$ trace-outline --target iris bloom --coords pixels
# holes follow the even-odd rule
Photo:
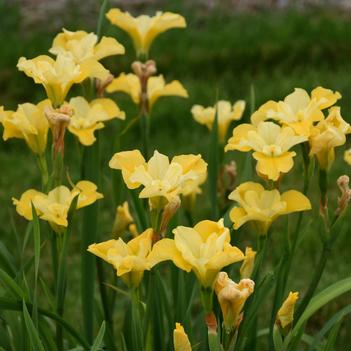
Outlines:
[[[277,219],[279,216],[295,212],[303,211],[311,209],[311,204],[308,198],[300,192],[294,190],[290,190],[280,194],[278,190],[265,190],[261,184],[252,182],[245,182],[237,187],[229,196],[229,199],[236,201],[239,205],[239,207],[234,207],[230,212],[230,218],[234,225],[234,229],[237,229],[247,222],[254,221],[258,226],[259,231],[261,234],[265,234],[273,221]]]
[[[194,228],[179,226],[173,230],[175,240],[166,238],[159,241],[154,245],[151,259],[156,263],[167,260],[172,260],[177,267],[188,272],[192,270],[196,276],[203,288],[213,288],[217,276],[222,268],[236,262],[242,261],[245,257],[240,249],[230,244],[230,234],[229,229],[225,228],[223,224],[223,219],[217,222],[206,220],[199,222]]]
[[[49,100],[44,100],[36,105],[29,103],[20,104],[16,111],[8,111],[0,110],[0,121],[4,127],[3,138],[5,140],[12,138],[17,138],[24,139],[27,144],[33,152],[40,155],[44,153],[46,148],[49,125],[44,110],[51,105]]]
[[[277,314],[277,322],[284,328],[289,325],[292,324],[294,315],[294,311],[295,305],[299,297],[299,293],[297,292],[289,292],[289,294],[286,300],[284,301]]]
[[[296,135],[293,129],[289,127],[282,127],[272,122],[261,122],[256,126],[249,124],[241,124],[233,130],[233,135],[228,141],[224,151],[235,150],[246,152],[253,150],[253,156],[257,161],[256,169],[258,173],[276,182],[282,173],[286,173],[290,171],[293,166],[293,157],[297,154],[289,150],[295,145],[307,141],[306,137]]]
[[[229,126],[232,121],[237,121],[241,119],[245,108],[245,101],[241,100],[237,101],[233,105],[228,101],[221,100],[213,107],[204,107],[200,105],[194,105],[191,110],[194,119],[199,123],[207,126],[208,129],[211,130],[215,117],[217,111],[218,127],[218,131],[220,142],[224,143],[227,132]]]
[[[180,323],[176,323],[176,327],[173,332],[173,337],[174,351],[190,351],[192,350],[190,342],[188,336],[185,332],[183,327]]]
[[[245,258],[240,268],[240,275],[242,279],[246,278],[250,278],[252,274],[254,267],[256,252],[257,251],[253,251],[251,247],[246,247],[245,252]]]
[[[117,240],[110,240],[96,244],[89,245],[88,251],[101,258],[112,265],[117,270],[117,276],[121,277],[128,286],[133,287],[137,287],[141,281],[145,270],[150,270],[154,264],[149,258],[152,247],[152,241],[153,233],[152,229],[148,229],[130,241],[126,243],[120,238]]]
[[[110,99],[96,99],[90,102],[86,101],[83,97],[75,97],[70,99],[69,104],[73,111],[68,128],[68,130],[79,138],[80,143],[86,146],[92,145],[96,139],[94,135],[94,132],[99,129],[104,128],[104,122],[116,118],[125,119],[125,113],[119,109],[115,102]]]
[[[350,124],[344,121],[340,113],[340,107],[333,107],[329,110],[329,114],[326,119],[319,122],[316,127],[313,128],[310,139],[310,155],[316,155],[320,168],[326,170],[330,168],[335,158],[335,147],[345,144],[347,134],[351,133],[351,129]]]
[[[148,198],[156,203],[163,200],[169,202],[176,197],[186,192],[194,187],[193,182],[197,185],[199,181],[206,178],[207,165],[203,160],[200,155],[185,155],[175,156],[170,163],[168,156],[155,151],[153,155],[147,163],[144,158],[138,150],[118,152],[110,159],[109,167],[121,170],[124,181],[129,189],[135,189],[143,185],[143,189],[138,196],[141,198]]]
[[[76,209],[88,206],[104,196],[98,192],[95,184],[89,181],[80,181],[75,186],[72,190],[71,190],[65,186],[59,186],[53,189],[47,194],[31,189],[24,192],[19,200],[13,198],[13,202],[16,207],[16,211],[28,220],[33,220],[32,211],[32,203],[40,219],[48,221],[52,228],[57,232],[62,232],[68,225],[68,212],[72,202],[75,197],[78,196],[77,205]]]
[[[173,28],[185,28],[186,24],[185,19],[181,15],[169,12],[156,12],[155,16],[141,15],[137,17],[134,17],[127,12],[123,12],[119,9],[115,8],[109,11],[106,16],[112,24],[118,27],[129,34],[133,41],[137,55],[143,54],[144,55],[148,55],[149,50],[154,39],[160,34]]]
[[[160,97],[167,96],[178,96],[186,98],[189,96],[186,90],[180,82],[176,80],[166,84],[163,75],[158,75],[160,76],[149,77],[147,81],[147,92],[149,108],[150,110],[154,104]],[[140,81],[138,76],[131,73],[127,74],[121,73],[119,77],[115,78],[107,88],[106,91],[110,93],[117,92],[123,92],[131,96],[132,99],[135,104],[140,104],[141,86]]]
[[[261,121],[268,119],[273,119],[284,125],[291,127],[295,132],[295,133],[309,138],[313,124],[324,119],[323,109],[327,108],[335,104],[337,100],[341,98],[340,93],[321,87],[318,87],[311,91],[311,98],[309,95],[304,89],[296,88],[294,92],[285,97],[284,101],[274,102],[275,101],[270,101],[265,104],[257,111],[252,115],[251,119],[252,123],[256,125]]]
[[[220,272],[217,278],[215,285],[215,292],[217,296],[221,309],[223,317],[223,323],[225,328],[228,333],[239,326],[242,316],[242,310],[247,299],[253,293],[255,284],[252,280],[248,279],[242,279],[238,284],[231,280],[225,272]]]
[[[106,79],[109,73],[100,63],[93,59],[84,60],[81,64],[76,63],[72,55],[64,54],[62,53],[57,55],[56,60],[46,55],[41,55],[31,59],[26,59],[25,57],[21,57],[18,62],[17,67],[19,70],[24,72],[27,76],[32,78],[36,84],[42,84],[48,97],[51,101],[54,107],[58,107],[63,104],[67,94],[73,84],[80,83],[89,77],[94,78],[98,78],[102,80]]]
[[[106,57],[116,55],[120,55],[125,53],[124,47],[114,38],[103,36],[99,42],[96,34],[92,33],[88,33],[82,30],[73,32],[63,29],[63,32],[58,34],[54,39],[52,46],[49,52],[55,55],[63,54],[67,54],[71,55],[76,63],[80,64],[88,60],[93,60],[98,61]]]

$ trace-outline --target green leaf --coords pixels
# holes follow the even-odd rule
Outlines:
[[[223,351],[222,345],[221,345],[218,333],[217,332],[209,331],[208,334],[208,340],[209,350],[212,351]]]
[[[83,346],[84,350],[89,350],[90,347],[86,340],[82,338],[81,333],[77,331],[68,323],[61,317],[54,313],[38,307],[38,313],[51,319],[55,321],[61,325],[66,331],[68,333],[82,346]],[[18,311],[22,311],[23,307],[21,301],[0,297],[0,310]],[[32,304],[26,303],[27,307],[30,311],[33,307]]]
[[[34,252],[34,281],[33,304],[33,308],[32,315],[35,326],[38,327],[37,299],[38,275],[39,271],[40,255],[40,246],[41,242],[40,235],[40,228],[39,219],[38,217],[35,209],[33,203],[31,203],[33,220],[33,224],[32,228],[33,230]]]
[[[102,348],[101,347],[103,340],[105,332],[106,326],[106,324],[104,320],[100,328],[97,336],[92,346],[91,351],[98,351]]]
[[[325,305],[334,299],[347,292],[351,290],[351,277],[349,277],[333,284],[322,291],[312,298],[305,310],[302,314],[297,323],[290,333],[289,333],[284,341],[284,346],[287,347],[292,340],[300,334],[309,318],[318,310]]]
[[[45,351],[44,347],[40,339],[37,329],[36,329],[32,320],[29,314],[25,303],[23,299],[23,315],[26,327],[30,340],[33,350],[38,351]]]
[[[283,346],[283,342],[282,335],[281,335],[279,327],[276,325],[274,325],[273,330],[273,337],[274,347],[276,351],[280,351],[284,350]]]
[[[331,329],[345,317],[346,315],[351,313],[351,305],[347,305],[339,311],[332,316],[324,325],[320,331],[314,336],[313,341],[308,351],[313,351],[313,350],[318,348],[326,333]]]
[[[334,347],[337,340],[337,339],[342,322],[342,318],[338,323],[336,323],[330,332],[328,338],[327,343],[323,351],[334,351],[335,349]]]
[[[5,289],[11,293],[12,295],[21,299],[26,299],[27,297],[25,293],[22,289],[16,282],[16,281],[9,276],[4,270],[0,269],[0,280],[3,284]]]
[[[15,274],[17,270],[13,260],[13,258],[7,249],[5,245],[1,242],[0,243],[0,267],[1,267],[7,272],[13,275],[15,275]]]

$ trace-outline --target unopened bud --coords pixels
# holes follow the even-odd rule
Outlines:
[[[112,81],[114,78],[112,74],[109,74],[107,78],[104,80],[97,79],[96,81],[96,85],[97,95],[100,99],[101,98],[104,96],[105,91],[107,87]]]
[[[228,190],[232,191],[234,187],[236,181],[237,175],[237,167],[235,161],[231,161],[230,163],[225,165],[224,168],[224,174],[227,179],[227,183],[226,186],[227,190]]]
[[[135,74],[141,79],[146,79],[146,80],[151,76],[155,75],[157,72],[156,64],[154,60],[149,60],[144,63],[143,63],[139,61],[134,61],[131,66],[132,69]]]
[[[175,214],[179,208],[181,203],[180,199],[177,195],[165,206],[163,211],[160,229],[160,233],[159,233],[162,237],[166,231],[169,223],[172,218]]]
[[[47,108],[45,110],[45,115],[49,123],[52,133],[53,137],[54,153],[55,157],[60,152],[63,157],[64,149],[64,137],[66,128],[69,124],[72,116],[74,112],[72,108],[67,104],[63,104],[59,109]]]
[[[343,175],[338,178],[337,183],[338,186],[340,190],[341,194],[338,198],[338,206],[335,213],[337,215],[339,215],[344,211],[348,204],[351,198],[351,190],[349,187],[349,178],[347,175]]]

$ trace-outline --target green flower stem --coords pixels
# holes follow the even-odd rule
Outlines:
[[[39,169],[41,174],[42,189],[45,193],[48,190],[48,188],[47,190],[49,180],[48,167],[46,158],[45,154],[40,154],[42,155],[36,155],[36,157]]]
[[[105,282],[106,282],[104,269],[102,260],[96,260],[97,273],[98,277],[100,293],[105,318],[106,326],[106,335],[105,340],[107,348],[112,351],[116,351],[114,332],[113,325],[113,318],[112,314],[114,302],[109,297],[106,287]]]
[[[146,113],[142,113],[140,119],[140,130],[141,134],[142,144],[143,155],[145,159],[148,159],[149,153],[149,143],[150,123],[150,115]]]
[[[131,287],[131,300],[132,318],[131,323],[132,331],[131,329],[132,339],[132,350],[136,350],[141,351],[144,349],[143,344],[143,336],[142,338],[143,331],[140,312],[140,308],[139,289],[135,287]]]
[[[66,229],[62,234],[58,234],[58,241],[57,239],[59,253],[58,270],[56,288],[56,311],[59,317],[63,317],[67,280],[67,261],[68,239],[68,234]],[[59,351],[63,350],[63,330],[61,325],[57,323],[56,330],[56,337],[57,347]]]

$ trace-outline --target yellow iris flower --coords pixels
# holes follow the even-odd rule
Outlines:
[[[185,332],[183,327],[180,323],[176,323],[176,327],[173,332],[173,337],[174,351],[190,351],[192,350],[190,342],[188,336]]]
[[[49,52],[55,55],[70,53],[76,63],[80,64],[87,60],[91,60],[92,59],[98,61],[106,57],[116,55],[120,55],[125,53],[124,47],[115,39],[111,37],[107,37],[103,36],[99,42],[96,34],[86,32],[81,30],[73,32],[63,29],[63,32],[58,34],[54,39],[52,46]]]
[[[147,163],[144,158],[138,150],[115,153],[109,163],[110,168],[121,170],[124,181],[129,189],[135,189],[143,185],[144,187],[138,196],[141,198],[147,198],[156,200],[165,198],[168,202],[195,187],[206,178],[207,170],[207,165],[203,160],[200,155],[185,155],[175,156],[170,163],[168,156],[155,151],[153,155]]]
[[[316,155],[321,169],[328,170],[331,166],[335,158],[335,148],[346,143],[346,135],[351,133],[351,128],[350,124],[344,121],[340,113],[340,107],[334,107],[330,108],[328,117],[324,120],[320,121],[312,130],[311,135],[309,140],[310,144],[310,155]]]
[[[166,238],[159,241],[154,245],[152,254],[150,256],[151,261],[156,263],[167,260],[172,260],[177,267],[188,272],[192,270],[195,274],[203,288],[213,288],[217,276],[222,268],[236,262],[242,261],[245,257],[240,249],[230,244],[230,234],[229,229],[225,228],[223,224],[223,219],[217,222],[206,220],[197,223],[194,228],[179,226],[173,230],[175,240]]]
[[[143,54],[148,55],[149,50],[154,39],[160,34],[173,28],[186,28],[186,21],[181,15],[169,12],[156,12],[155,16],[141,15],[137,17],[134,17],[127,12],[123,12],[119,9],[115,8],[110,10],[109,10],[106,16],[111,23],[129,34],[133,41],[137,55]]]
[[[24,192],[19,200],[13,198],[13,203],[16,207],[16,211],[28,220],[33,220],[32,211],[32,203],[37,213],[38,217],[49,222],[49,223],[55,231],[60,232],[66,227],[68,226],[68,212],[72,202],[77,195],[78,197],[76,210],[87,206],[104,197],[102,194],[98,192],[95,184],[89,181],[80,181],[75,186],[72,190],[71,190],[65,186],[59,186],[53,189],[47,194],[31,189]]]
[[[277,322],[284,328],[290,325],[293,321],[295,305],[299,297],[299,293],[297,292],[289,292],[289,294],[286,300],[284,301],[277,314]]]
[[[295,145],[303,142],[308,139],[304,136],[296,135],[293,129],[289,127],[282,127],[272,122],[261,122],[256,126],[249,124],[242,124],[236,127],[233,131],[233,135],[228,141],[224,151],[235,150],[246,152],[253,150],[253,156],[257,161],[256,169],[259,175],[262,175],[274,181],[278,180],[281,174],[289,172],[293,166],[293,158],[297,153],[288,150]]]
[[[228,277],[228,274],[224,272],[219,272],[215,285],[215,292],[217,296],[221,309],[223,317],[223,323],[227,333],[239,326],[242,316],[242,310],[247,299],[253,293],[255,284],[252,280],[248,279],[243,279],[238,283],[236,283]]]
[[[126,243],[120,238],[117,240],[112,239],[98,244],[93,244],[88,247],[88,251],[101,258],[112,265],[117,270],[117,276],[121,277],[126,284],[131,287],[137,287],[141,281],[145,270],[149,270],[156,264],[149,259],[152,248],[153,229],[148,229],[130,241]]]
[[[154,104],[160,97],[167,96],[177,96],[187,98],[188,94],[186,90],[180,82],[176,80],[166,84],[163,75],[153,77],[149,77],[147,83],[147,91],[149,107],[151,109]],[[134,74],[130,73],[129,74],[121,73],[119,77],[115,78],[107,88],[106,91],[110,93],[117,92],[123,92],[131,96],[132,99],[135,104],[140,104],[141,86],[140,81],[138,76]]]
[[[104,128],[104,122],[116,118],[125,119],[125,113],[119,109],[113,100],[104,98],[96,99],[90,102],[86,101],[83,97],[75,97],[70,99],[69,104],[73,111],[68,128],[71,133],[77,136],[81,144],[88,146],[93,144],[96,139],[94,135],[94,132],[99,129]]]
[[[109,73],[99,62],[94,59],[86,59],[80,64],[76,63],[71,55],[61,53],[57,55],[56,60],[46,55],[41,55],[31,59],[26,59],[25,57],[21,57],[18,62],[17,67],[19,70],[24,72],[27,76],[32,78],[36,84],[42,84],[48,97],[51,101],[54,107],[58,107],[62,105],[69,91],[73,84],[80,83],[89,77],[104,80],[108,77]]]
[[[218,127],[218,133],[220,142],[224,143],[227,132],[229,126],[232,121],[237,121],[241,119],[246,106],[245,101],[241,100],[237,101],[233,105],[228,101],[221,100],[213,107],[204,107],[200,105],[194,105],[191,110],[194,119],[199,123],[207,126],[208,129],[211,130],[215,117],[217,111]]]
[[[261,106],[251,117],[251,121],[255,125],[264,120],[271,119],[275,120],[284,125],[291,127],[297,135],[301,135],[306,137],[310,137],[311,130],[315,122],[318,122],[324,119],[323,109],[327,108],[335,104],[337,100],[341,98],[340,93],[322,87],[318,87],[311,91],[311,96],[303,89],[297,88],[282,101],[276,102],[270,101]]]
[[[265,234],[272,222],[282,215],[311,209],[311,204],[308,198],[300,192],[294,190],[290,190],[280,194],[278,190],[265,190],[261,184],[252,182],[245,182],[237,187],[229,196],[229,199],[236,201],[241,207],[234,207],[230,212],[230,218],[234,225],[234,229],[237,229],[247,222],[250,221],[254,221],[258,226],[261,234]]]
[[[3,137],[4,141],[10,138],[17,138],[24,139],[31,150],[35,153],[40,155],[44,153],[46,148],[49,125],[48,121],[45,115],[45,109],[52,106],[49,100],[44,100],[36,105],[29,103],[20,104],[16,111],[8,111],[0,110],[0,121],[4,128]]]
[[[253,251],[251,247],[246,247],[245,252],[245,258],[240,268],[240,275],[241,279],[248,278],[250,278],[252,274],[254,267],[256,252],[257,251]]]

